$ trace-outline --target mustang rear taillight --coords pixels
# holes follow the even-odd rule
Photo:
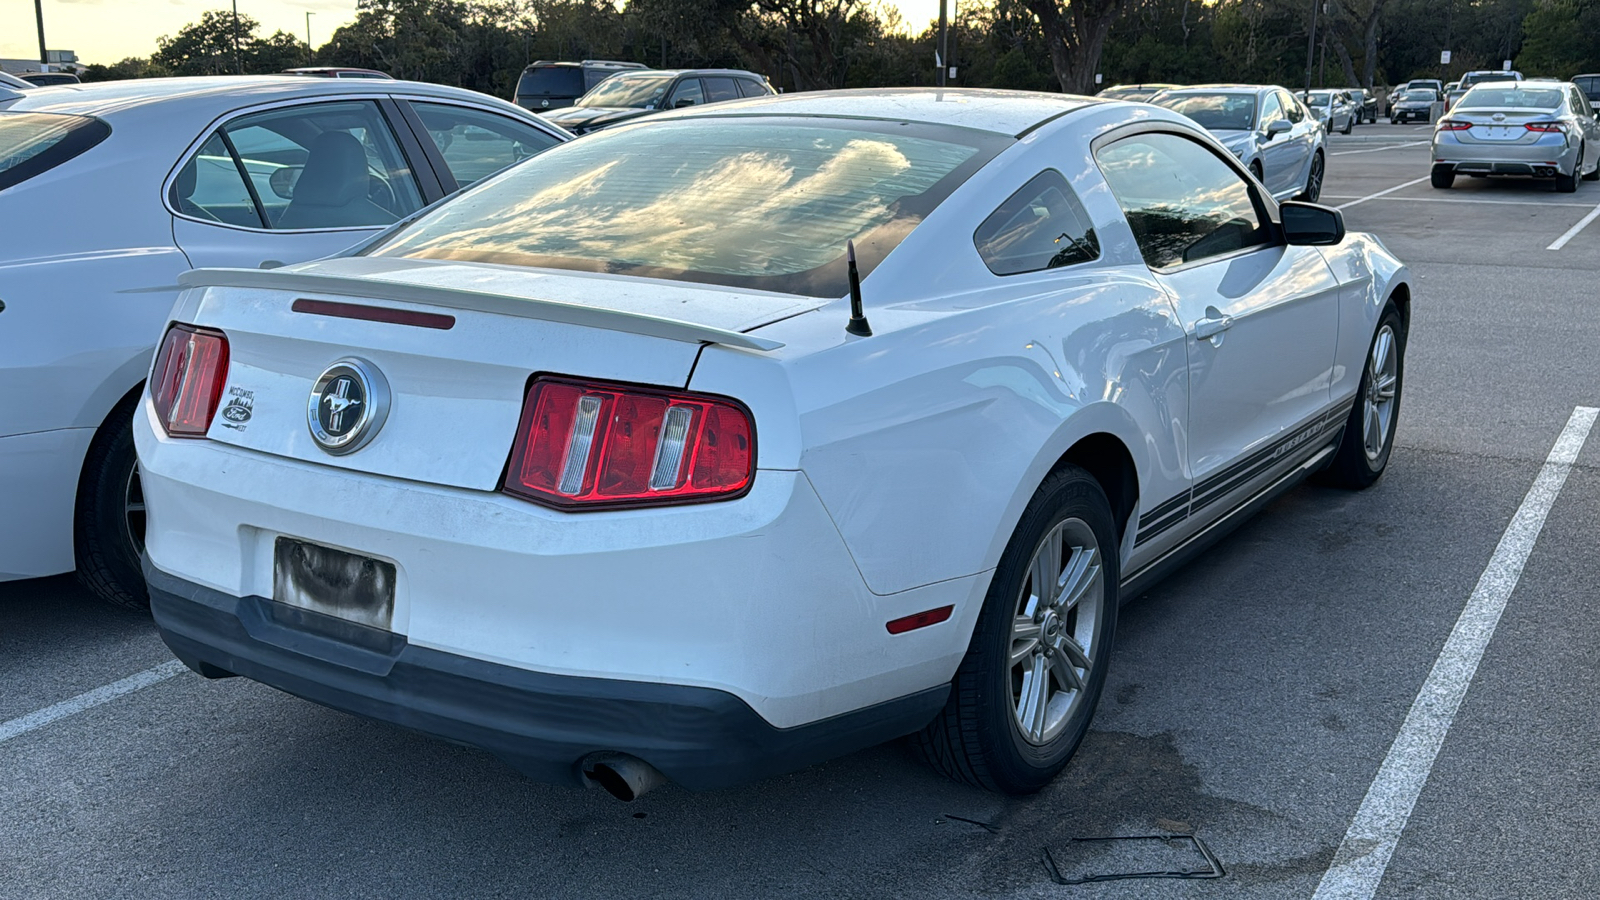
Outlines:
[[[1529,131],[1533,132],[1548,133],[1564,133],[1566,129],[1565,124],[1561,122],[1530,122],[1525,124],[1525,128]]]
[[[174,437],[204,437],[217,410],[227,377],[229,357],[228,339],[222,332],[178,323],[169,328],[160,346],[149,384],[149,392],[160,420],[167,434]]]
[[[560,509],[633,507],[727,499],[746,493],[752,483],[755,467],[754,430],[750,414],[742,405],[724,398],[614,384],[542,377],[534,380],[527,394],[503,489],[508,493]]]
[[[1438,129],[1444,131],[1462,131],[1469,130],[1473,127],[1471,123],[1465,121],[1441,120],[1438,124]]]

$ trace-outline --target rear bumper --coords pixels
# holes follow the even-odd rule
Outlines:
[[[1576,145],[1568,145],[1564,139],[1525,144],[1465,143],[1447,134],[1440,134],[1432,144],[1433,165],[1450,165],[1455,172],[1501,175],[1539,175],[1552,178],[1556,173],[1571,174],[1577,165],[1578,149]]]
[[[622,752],[648,762],[673,781],[693,791],[727,787],[792,770],[915,731],[929,721],[945,703],[947,684],[799,727],[776,729],[734,694],[710,688],[534,672],[408,644],[403,635],[387,635],[386,644],[338,634],[340,623],[256,596],[236,597],[164,573],[145,561],[153,615],[166,645],[188,666],[205,676],[241,675],[317,703],[485,749],[531,777],[541,781],[583,783],[578,762],[593,752]]]

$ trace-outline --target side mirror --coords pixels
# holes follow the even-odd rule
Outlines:
[[[1342,214],[1339,210],[1317,204],[1297,201],[1285,201],[1279,205],[1282,229],[1288,244],[1316,246],[1338,244],[1346,235]]]
[[[677,100],[673,104],[673,108],[677,109],[689,107],[696,105],[696,102],[692,99],[685,98]]]
[[[1266,135],[1269,140],[1279,135],[1291,131],[1293,126],[1290,122],[1284,119],[1278,119],[1268,124],[1266,131]]]

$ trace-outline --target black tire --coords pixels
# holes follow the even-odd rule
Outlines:
[[[1314,156],[1309,169],[1305,189],[1294,199],[1313,203],[1318,202],[1325,178],[1325,157],[1321,151],[1317,151]]]
[[[1258,161],[1254,161],[1250,163],[1248,168],[1257,181],[1264,183],[1264,174],[1262,164]]]
[[[1434,166],[1431,171],[1430,176],[1432,187],[1439,189],[1448,189],[1452,187],[1455,179],[1455,172],[1452,166]]]
[[[1577,190],[1578,178],[1576,172],[1569,174],[1562,174],[1558,173],[1554,181],[1554,191],[1561,193],[1572,193]]]
[[[913,748],[930,766],[954,779],[996,792],[1017,795],[1040,791],[1066,766],[1088,729],[1102,689],[1114,641],[1120,574],[1112,512],[1103,489],[1089,473],[1073,465],[1052,473],[1034,493],[996,568],[966,656],[956,674],[946,706],[930,724],[911,738]],[[1092,537],[1097,544],[1098,576],[1099,608],[1093,610],[1093,638],[1087,648],[1088,672],[1075,690],[1046,691],[1038,721],[1042,722],[1053,697],[1065,702],[1049,733],[1039,740],[1023,736],[1012,653],[1018,639],[1013,630],[1021,609],[1033,608],[1030,571],[1036,553],[1059,527]],[[1080,605],[1069,618],[1034,617],[1042,634],[1079,634],[1087,605]],[[1035,638],[1030,660],[1039,653],[1040,639]],[[1043,681],[1051,688],[1059,684],[1047,673]],[[1065,564],[1080,557],[1068,553]],[[1026,697],[1027,680],[1020,687]]]
[[[1329,466],[1321,473],[1320,480],[1331,485],[1357,490],[1369,487],[1379,479],[1385,470],[1393,448],[1403,394],[1404,374],[1404,354],[1407,338],[1402,318],[1392,301],[1386,304],[1372,339],[1353,408],[1347,421],[1342,439]],[[1365,420],[1368,414],[1367,401],[1372,389],[1373,359],[1379,341],[1387,329],[1392,338],[1392,352],[1394,356],[1394,387],[1391,407],[1388,411],[1389,426],[1376,453],[1368,453]]]
[[[92,441],[82,471],[76,505],[74,535],[77,573],[81,583],[96,595],[117,606],[138,610],[148,609],[149,601],[139,559],[143,536],[143,513],[129,515],[130,488],[137,492],[136,464],[131,423],[138,395],[119,403]]]

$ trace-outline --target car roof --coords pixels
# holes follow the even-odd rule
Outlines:
[[[724,102],[670,112],[654,119],[722,116],[781,116],[866,119],[913,122],[967,128],[1011,136],[1019,135],[1063,114],[1092,105],[1126,103],[1065,94],[985,89],[898,88],[815,91]]]
[[[765,77],[751,71],[725,68],[689,68],[687,69],[632,69],[616,73],[620,76],[667,75],[675,76],[682,75],[736,75],[747,76],[759,79]]]
[[[245,76],[152,78],[33,88],[6,108],[12,112],[28,111],[100,116],[115,115],[160,105],[167,110],[178,108],[210,109],[330,95],[383,95],[399,93],[471,100],[500,107],[511,107],[509,103],[466,89],[415,82],[389,80],[301,78],[269,75]]]
[[[1210,93],[1227,92],[1240,93],[1259,92],[1265,90],[1288,90],[1275,85],[1265,85],[1230,83],[1216,83],[1212,84],[1190,85],[1173,88],[1165,92],[1173,94],[1195,92]]]

